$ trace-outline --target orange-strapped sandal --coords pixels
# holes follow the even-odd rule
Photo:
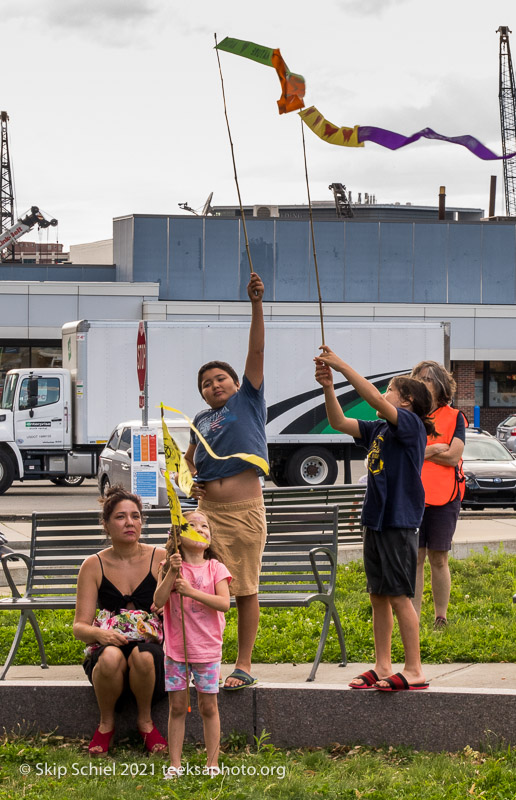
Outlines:
[[[90,757],[103,757],[107,756],[111,739],[114,733],[114,729],[108,732],[101,733],[98,727],[93,737],[88,746],[89,753]]]
[[[157,754],[158,753],[165,752],[168,748],[167,742],[161,735],[155,725],[150,732],[138,731],[144,742],[145,747],[149,753]]]

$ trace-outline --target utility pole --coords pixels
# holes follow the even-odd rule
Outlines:
[[[7,112],[1,110],[0,115],[1,134],[0,161],[0,229],[8,228],[13,226],[15,221],[14,208],[14,194],[9,149],[7,125],[9,118]],[[9,247],[10,259],[14,261],[14,245]]]
[[[509,41],[509,33],[512,33],[507,26],[500,26],[497,32],[500,36],[499,65],[499,98],[503,156],[516,152],[516,105],[514,76]],[[509,159],[504,159],[503,166],[506,216],[516,216],[516,157]]]

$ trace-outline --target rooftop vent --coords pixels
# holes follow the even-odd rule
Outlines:
[[[279,206],[271,205],[260,205],[253,207],[253,217],[262,219],[277,218],[279,217]]]

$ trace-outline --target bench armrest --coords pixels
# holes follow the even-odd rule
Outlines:
[[[19,592],[10,570],[7,562],[10,560],[15,560],[22,559],[25,563],[29,571],[33,560],[24,553],[18,552],[13,552],[2,555],[0,558],[6,579],[12,593],[12,597],[17,599],[23,597]],[[27,587],[26,583],[24,596],[26,596]]]
[[[320,546],[312,549],[309,552],[309,556],[314,576],[320,593],[325,594],[329,596],[333,596],[335,588],[336,578],[336,561],[334,553],[332,551],[325,547]],[[315,557],[316,553],[324,553],[329,559],[331,566],[330,586],[326,592],[320,577]]]

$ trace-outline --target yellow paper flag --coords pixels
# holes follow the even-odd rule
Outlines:
[[[162,424],[166,466],[165,479],[171,517],[172,526],[180,528],[180,535],[191,540],[205,543],[207,539],[196,531],[188,522],[184,516],[181,507],[173,482],[170,477],[170,472],[179,472],[173,454],[177,451],[187,469],[188,468],[179,449],[169,433],[164,417],[162,415]],[[193,482],[191,479],[190,484],[190,489]]]
[[[164,447],[166,466],[169,474],[178,473],[178,483],[179,487],[187,497],[190,497],[193,484],[193,477],[190,470],[180,449],[168,430],[165,420],[162,417],[162,423]]]
[[[269,466],[266,460],[259,456],[254,454],[243,453],[239,453],[223,456],[219,456],[213,451],[208,443],[194,425],[191,419],[185,414],[179,410],[162,404],[163,409],[171,411],[180,415],[188,422],[191,428],[195,433],[211,457],[217,460],[226,460],[232,458],[239,458],[250,463],[255,466],[260,467],[266,476],[269,472]]]

